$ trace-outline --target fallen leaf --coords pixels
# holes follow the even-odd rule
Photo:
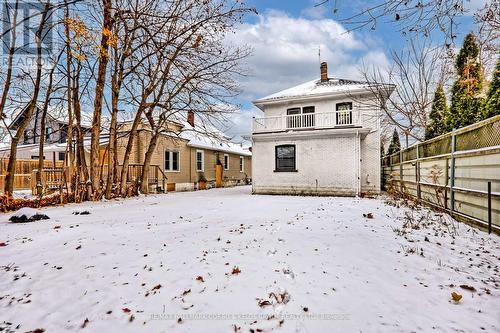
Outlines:
[[[135,319],[134,315],[131,315],[129,318],[129,322],[135,321],[133,320]]]
[[[56,227],[55,225],[53,229],[60,229],[61,227],[61,225],[56,225]]]
[[[85,328],[89,322],[90,322],[88,318],[85,318],[85,319],[82,324],[81,327],[81,328]]]
[[[363,214],[363,217],[370,219],[373,219],[373,213],[366,213],[368,214]]]
[[[458,302],[462,299],[462,295],[459,294],[455,292],[453,292],[451,293],[452,299],[453,301]]]
[[[161,284],[159,284],[155,286],[151,289],[153,290],[157,290],[161,288],[162,287]]]
[[[240,273],[241,273],[241,271],[238,266],[234,266],[232,270],[232,273],[230,274],[236,275]]]
[[[473,286],[465,285],[460,285],[461,288],[467,290],[472,291],[470,292],[475,292],[476,290]]]
[[[4,242],[1,242],[0,245],[0,247],[4,247],[8,245]]]
[[[309,310],[308,307],[303,307],[303,311],[306,312],[310,311]]]
[[[83,246],[79,245],[74,249],[78,250],[82,248],[82,247]]]
[[[129,313],[132,311],[128,308],[122,308],[122,311],[125,313]]]
[[[191,289],[186,289],[188,290],[184,290],[182,293],[182,296],[184,296],[190,293],[191,291]]]
[[[183,322],[182,318],[178,318],[177,323],[180,324]]]
[[[196,280],[201,282],[205,282],[203,277],[201,276],[197,276]]]
[[[261,307],[263,307],[268,306],[273,304],[270,301],[266,300],[260,300],[259,299],[258,304]]]

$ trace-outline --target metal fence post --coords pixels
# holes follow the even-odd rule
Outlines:
[[[403,154],[401,149],[399,152],[399,160],[400,178],[400,192],[403,193]]]
[[[415,169],[416,175],[415,173],[417,192],[417,197],[420,201],[421,197],[420,178],[420,165],[419,158],[420,160],[419,151],[419,146],[417,142],[416,147],[416,171]]]
[[[456,136],[455,129],[453,129],[452,134],[451,152],[450,167],[450,208],[452,212],[455,210],[455,198],[454,194],[455,176],[455,156],[454,156],[456,148]]]
[[[488,187],[487,185],[488,191],[488,233],[491,234],[492,224],[492,213],[491,194],[491,181],[488,181]]]

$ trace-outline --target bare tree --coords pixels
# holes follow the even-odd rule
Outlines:
[[[434,89],[437,83],[442,83],[448,80],[446,62],[442,62],[444,50],[431,47],[431,43],[426,41],[422,42],[412,41],[407,49],[400,52],[391,52],[392,66],[387,69],[376,67],[362,69],[361,73],[364,79],[368,84],[373,95],[377,97],[376,104],[368,106],[380,107],[383,112],[383,121],[390,126],[395,126],[405,137],[407,147],[410,140],[422,141],[424,137],[424,131],[427,124],[427,115],[432,104]],[[388,96],[387,89],[394,89],[393,93]]]

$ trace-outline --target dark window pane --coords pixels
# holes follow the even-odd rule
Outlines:
[[[287,109],[287,115],[294,115],[302,113],[299,111],[301,111],[300,108],[289,108],[291,109]]]
[[[309,107],[304,107],[302,113],[314,113],[315,111],[315,107],[313,106],[307,106]]]
[[[172,152],[172,170],[177,171],[179,170],[179,153],[177,152]]]
[[[165,151],[165,170],[170,170],[170,153],[169,151]]]
[[[295,171],[295,145],[286,145],[284,146],[276,146],[276,171]]]
[[[337,103],[336,106],[336,110],[339,111],[348,110],[352,110],[352,103],[350,102],[345,102],[343,103]]]

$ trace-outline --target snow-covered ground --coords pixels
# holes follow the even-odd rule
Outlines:
[[[42,210],[51,220],[20,224],[8,223],[9,214],[0,215],[0,330],[24,332],[42,328],[47,332],[270,332],[500,332],[500,237],[484,233],[421,209],[398,208],[385,204],[383,199],[366,199],[319,197],[251,196],[249,186],[143,197],[122,200],[47,208]],[[459,302],[452,301],[451,292],[463,295]],[[72,214],[89,210],[90,215]]]

